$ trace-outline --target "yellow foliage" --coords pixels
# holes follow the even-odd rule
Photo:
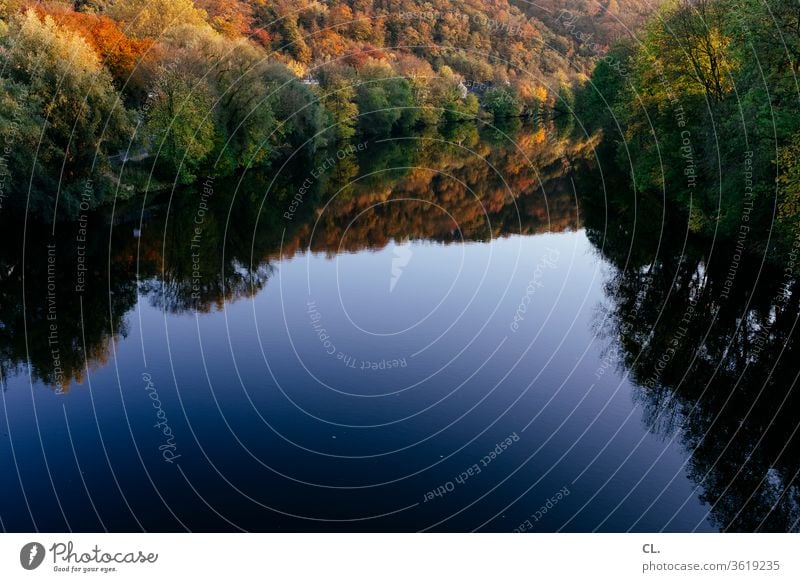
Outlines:
[[[140,38],[147,37],[159,38],[167,34],[180,25],[191,25],[198,26],[207,24],[207,15],[205,11],[196,8],[192,0],[118,0],[108,8],[109,15],[116,20],[127,23],[126,33],[132,36]]]

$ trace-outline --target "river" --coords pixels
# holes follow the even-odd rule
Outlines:
[[[798,293],[785,297],[782,275],[756,258],[744,260],[735,286],[725,285],[731,257],[725,244],[694,238],[683,220],[650,196],[634,197],[624,180],[596,160],[592,140],[574,141],[541,130],[493,131],[467,126],[449,135],[425,134],[343,147],[236,178],[203,180],[193,189],[142,196],[72,224],[40,225],[19,219],[7,226],[0,262],[0,357],[3,384],[0,421],[0,525],[7,531],[641,531],[796,530],[800,514],[795,476],[800,468],[794,418],[794,328]]]

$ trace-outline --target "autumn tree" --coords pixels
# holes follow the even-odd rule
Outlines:
[[[60,25],[76,32],[82,36],[98,54],[101,58],[103,66],[107,68],[120,88],[132,82],[132,78],[141,61],[153,45],[153,40],[149,38],[139,39],[130,38],[120,30],[118,23],[106,16],[90,13],[68,11],[62,9],[46,12]]]
[[[104,178],[101,171],[107,166],[107,152],[130,139],[130,118],[119,101],[110,75],[102,66],[98,56],[82,36],[57,25],[51,17],[40,18],[34,11],[29,10],[12,21],[13,33],[0,40],[3,61],[7,63],[8,78],[4,82],[2,99],[10,108],[5,108],[0,127],[7,143],[16,144],[11,150],[16,176],[13,187],[19,195],[28,192],[29,186],[34,195],[30,202],[33,211],[60,217],[74,216],[83,200],[94,206],[102,202],[112,187]],[[31,184],[23,183],[24,177],[30,176]],[[86,183],[94,178],[93,186],[88,187]]]
[[[197,26],[205,24],[207,19],[206,12],[196,7],[192,0],[116,0],[108,9],[108,15],[112,18],[125,24],[125,31],[137,38],[152,38],[159,39],[184,25]]]

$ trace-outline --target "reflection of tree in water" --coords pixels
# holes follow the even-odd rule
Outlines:
[[[272,273],[269,263],[260,258],[273,250],[277,244],[268,225],[255,226],[258,215],[257,202],[243,198],[248,194],[240,192],[241,197],[232,198],[224,193],[208,200],[208,209],[202,216],[198,215],[198,196],[193,192],[173,200],[168,213],[164,212],[145,225],[141,239],[130,245],[146,250],[151,260],[140,264],[140,292],[148,298],[152,305],[171,313],[195,310],[203,312],[221,308],[225,303],[252,296],[262,289]]]
[[[617,362],[638,387],[636,397],[644,409],[644,422],[654,431],[667,436],[677,434],[689,453],[688,472],[701,491],[701,499],[711,506],[711,521],[720,529],[735,531],[796,531],[800,517],[800,492],[797,479],[800,468],[800,439],[797,434],[800,400],[794,387],[799,368],[795,326],[800,310],[800,286],[795,278],[787,279],[783,271],[767,265],[756,282],[760,258],[743,257],[731,287],[728,277],[734,249],[717,241],[711,253],[711,242],[685,237],[686,223],[668,215],[662,230],[662,206],[642,196],[634,206],[629,189],[611,187],[595,195],[588,188],[582,202],[588,237],[615,269],[605,288],[608,300],[598,317],[599,331],[617,353]],[[615,221],[605,228],[606,211]]]
[[[86,272],[82,289],[78,288],[78,250],[75,227],[66,227],[53,238],[48,228],[28,224],[24,261],[22,251],[23,231],[10,220],[2,226],[7,243],[0,250],[0,370],[4,379],[9,374],[22,372],[22,364],[28,363],[32,380],[49,384],[60,390],[67,390],[71,381],[81,383],[88,367],[101,366],[110,358],[111,344],[119,335],[125,336],[127,332],[124,316],[136,302],[136,281],[123,265],[113,262],[108,268],[107,249],[108,239],[98,233],[85,242]]]
[[[507,136],[494,137],[500,143],[491,143],[471,125],[471,130],[445,140],[439,135],[423,135],[372,145],[355,178],[348,183],[328,184],[327,192],[333,196],[316,221],[299,230],[300,247],[331,253],[383,247],[393,240],[415,239],[448,242],[464,240],[488,240],[494,237],[545,232],[557,232],[578,227],[574,195],[561,159],[585,157],[589,143],[548,139],[544,130],[515,134],[511,142]]]
[[[202,188],[171,200],[168,217],[165,213],[146,224],[141,240],[131,241],[130,255],[150,258],[139,263],[141,289],[157,307],[173,312],[192,310],[206,311],[242,297],[252,296],[264,287],[272,273],[271,262],[310,249],[331,254],[385,246],[391,240],[421,239],[445,242],[458,239],[458,228],[467,240],[488,240],[491,236],[556,231],[577,227],[573,194],[566,184],[561,156],[584,155],[587,145],[565,141],[547,142],[544,130],[518,135],[503,147],[488,143],[473,125],[464,124],[454,137],[435,133],[369,144],[361,158],[351,153],[341,159],[335,152],[321,152],[316,160],[298,159],[279,174],[252,172],[243,180],[220,181],[213,185],[214,193],[203,199]],[[291,221],[283,215],[307,178],[311,184]],[[202,200],[208,204],[197,233],[198,208]],[[312,168],[326,168],[310,180]],[[397,199],[411,199],[419,202],[385,203]],[[330,167],[323,163],[326,158],[336,159]]]
[[[54,362],[48,341],[46,244],[50,241],[49,226],[41,226],[41,234],[29,230],[24,271],[21,263],[22,229],[4,235],[14,244],[0,249],[0,354],[4,373],[18,371],[29,348],[32,377],[47,384],[65,386],[82,379],[87,367],[107,362],[112,339],[126,333],[125,316],[140,295],[157,307],[171,313],[220,309],[225,303],[256,295],[272,277],[274,261],[310,250],[331,253],[382,247],[392,240],[422,239],[443,242],[460,240],[458,228],[465,240],[487,240],[491,237],[577,228],[574,194],[564,177],[563,156],[582,156],[588,144],[546,138],[544,130],[516,134],[514,144],[501,134],[479,133],[474,125],[460,123],[444,135],[435,133],[371,144],[361,156],[347,155],[314,179],[290,221],[283,216],[300,187],[320,160],[297,159],[280,171],[250,171],[242,178],[222,179],[161,198],[148,211],[140,229],[140,208],[119,209],[113,227],[100,216],[91,216],[85,252],[89,271],[82,296],[75,293],[76,225],[64,223],[56,226],[58,335],[62,376],[54,377]],[[25,308],[21,299],[23,270],[27,289]],[[407,197],[420,202],[383,203]],[[336,153],[320,152],[320,159]],[[435,203],[447,212],[435,211]]]

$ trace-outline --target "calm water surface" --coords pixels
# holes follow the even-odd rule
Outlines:
[[[340,165],[300,205],[290,220],[285,216],[305,166],[239,183],[217,181],[202,213],[202,188],[167,203],[128,208],[112,217],[90,216],[86,287],[78,290],[78,225],[58,225],[53,238],[47,229],[11,230],[15,243],[4,251],[0,316],[3,374],[0,432],[0,519],[5,530],[472,531],[684,531],[786,529],[797,523],[793,423],[769,403],[795,398],[779,367],[771,389],[757,371],[765,352],[749,356],[753,377],[733,364],[711,373],[737,343],[742,308],[756,324],[769,316],[770,285],[760,301],[751,293],[730,301],[739,318],[705,308],[702,297],[712,297],[714,250],[704,243],[686,244],[685,227],[668,225],[660,206],[631,217],[624,187],[616,195],[602,192],[597,178],[571,179],[560,160],[577,145],[548,143],[527,134],[514,147],[470,134],[455,145],[428,140],[376,145],[369,155]],[[689,297],[698,311],[689,324],[697,327],[661,368],[656,364],[674,340]],[[58,272],[47,271],[52,244]],[[764,439],[766,417],[776,426]]]

